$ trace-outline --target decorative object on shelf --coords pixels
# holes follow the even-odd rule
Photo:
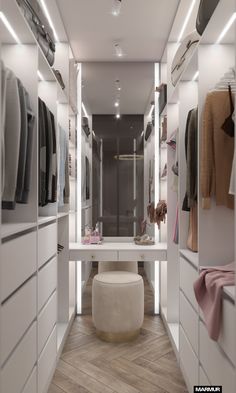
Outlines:
[[[153,245],[155,244],[155,240],[154,242],[153,238],[146,234],[145,234],[141,236],[138,236],[134,237],[134,241],[136,245]]]
[[[148,204],[147,209],[147,214],[151,223],[155,223],[155,209],[154,202],[152,202]]]
[[[88,138],[89,134],[90,136],[90,130],[88,120],[89,119],[85,116],[83,116],[82,119],[82,128]]]
[[[163,83],[158,87],[156,87],[156,92],[159,92],[159,115],[161,114],[165,107],[167,102],[167,84]]]
[[[17,0],[17,2],[22,11],[24,16],[41,48],[51,67],[54,63],[55,53],[56,49],[53,31],[50,26],[38,1],[36,0]]]
[[[197,31],[195,29],[194,31],[184,38],[183,42],[181,44],[177,50],[177,51],[172,62],[171,69],[171,79],[173,86],[177,86],[176,85],[180,78],[197,45],[198,45],[200,37]]]
[[[159,229],[160,227],[161,222],[166,222],[167,206],[167,204],[165,200],[160,200],[157,205],[155,211],[155,221],[158,226]]]
[[[99,227],[99,223],[97,223],[94,230],[91,228],[86,226],[85,229],[85,235],[82,241],[83,244],[101,244],[102,242],[102,238],[100,234]]]
[[[149,138],[153,130],[153,125],[151,121],[149,122],[148,122],[145,133],[145,140],[146,142]]]
[[[65,85],[61,74],[59,70],[52,68],[52,70],[54,74],[62,89],[63,90],[65,89]]]
[[[167,163],[166,163],[163,169],[161,176],[161,180],[165,180],[167,177]]]
[[[171,147],[173,151],[174,150],[175,152],[176,148],[177,140],[178,129],[176,129],[171,135],[169,139],[168,139],[166,143],[167,143],[167,145]]]
[[[167,138],[167,116],[164,116],[164,117],[163,121],[161,125],[162,129],[161,139],[160,142],[162,143],[166,142]]]
[[[197,32],[201,35],[202,35],[205,29],[219,2],[219,0],[201,0],[199,6],[196,22],[196,26]]]

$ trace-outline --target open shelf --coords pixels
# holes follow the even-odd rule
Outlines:
[[[38,224],[39,226],[44,224],[49,223],[56,220],[58,218],[55,216],[39,216],[38,219]]]
[[[69,212],[60,212],[62,213],[58,213],[57,216],[58,219],[65,217],[69,215]]]
[[[36,228],[37,224],[35,223],[3,223],[1,229],[1,237],[2,239],[15,235],[33,228]]]

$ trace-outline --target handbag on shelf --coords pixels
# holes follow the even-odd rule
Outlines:
[[[53,32],[42,10],[38,1],[36,0],[16,0],[37,41],[42,50],[51,67],[54,63],[55,53],[56,49]]]
[[[202,35],[207,25],[217,6],[219,2],[219,0],[201,0],[199,6],[196,22],[196,26],[197,32],[201,35]]]
[[[195,30],[187,36],[185,38],[179,47],[176,53],[172,62],[171,71],[171,79],[173,86],[177,86],[176,85],[187,65],[190,60],[193,53],[195,49],[199,42],[200,37],[197,31]]]
[[[156,87],[156,92],[159,92],[159,114],[161,114],[165,107],[167,102],[167,84],[162,83],[159,87]]]
[[[151,121],[149,122],[148,122],[145,133],[145,140],[146,142],[149,138],[151,134],[153,129],[153,125]]]
[[[90,136],[90,130],[88,122],[88,118],[84,116],[83,118],[82,116],[82,126],[83,130],[88,138],[89,134]]]

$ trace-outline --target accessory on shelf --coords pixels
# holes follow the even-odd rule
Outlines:
[[[173,86],[177,86],[176,85],[187,65],[195,49],[199,42],[200,37],[197,31],[195,30],[187,36],[185,38],[181,44],[176,52],[176,53],[172,62],[171,71],[171,78]]]
[[[151,134],[153,129],[153,125],[151,121],[149,122],[148,122],[145,133],[145,140],[146,142],[149,138]]]
[[[159,92],[159,114],[161,114],[165,107],[167,102],[167,84],[162,83],[159,87],[156,87],[156,92]]]
[[[171,135],[169,139],[168,139],[166,143],[175,151],[176,149],[176,142],[177,144],[176,138],[178,131],[178,129],[176,129]]]
[[[162,180],[166,179],[167,175],[167,163],[166,163],[162,172],[161,177]]]
[[[151,237],[146,234],[142,235],[144,236],[136,236],[134,239],[135,244],[138,245],[154,245],[155,243],[152,237]]]
[[[166,223],[167,205],[165,200],[160,200],[157,205],[155,211],[155,222],[157,223],[158,227],[159,229],[160,227],[160,223],[162,222]]]
[[[219,0],[201,0],[199,6],[196,22],[196,26],[197,32],[201,35],[202,35],[211,17],[219,2]]]
[[[162,123],[162,133],[160,142],[163,143],[161,142],[166,142],[167,138],[167,116],[165,116]]]
[[[222,128],[227,135],[231,137],[234,137],[234,131],[235,125],[233,119],[234,107],[232,93],[230,83],[228,86],[229,97],[230,105],[230,114],[225,120],[221,128]]]
[[[90,130],[88,122],[88,118],[84,116],[83,118],[82,116],[82,126],[83,130],[88,138],[89,134],[90,136]]]
[[[59,70],[52,68],[52,70],[61,87],[63,91],[65,89],[65,85],[61,74]]]
[[[23,14],[31,29],[42,50],[51,67],[54,63],[55,53],[56,49],[53,31],[50,26],[38,1],[36,0],[17,0],[17,2],[23,13]]]

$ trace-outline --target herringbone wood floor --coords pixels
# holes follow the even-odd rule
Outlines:
[[[144,275],[145,289],[145,320],[139,338],[133,342],[121,344],[112,344],[103,342],[96,338],[91,316],[91,290],[92,276],[89,282],[84,296],[83,315],[76,318],[65,346],[48,393],[183,393],[188,392],[167,335],[160,317],[153,316],[153,295]]]

